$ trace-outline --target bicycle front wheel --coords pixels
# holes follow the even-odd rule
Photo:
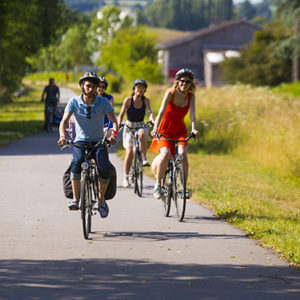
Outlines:
[[[175,208],[177,217],[177,220],[181,222],[183,220],[185,212],[186,204],[186,185],[182,162],[181,164],[180,162],[175,168],[174,172],[173,193],[174,200],[175,204]]]
[[[168,217],[170,212],[171,202],[172,191],[170,183],[170,174],[169,170],[167,170],[164,175],[163,179],[162,190],[163,193],[162,194],[163,212],[165,217]]]
[[[142,157],[140,153],[135,153],[134,158],[134,171],[135,175],[134,190],[138,195],[140,197],[142,197],[143,187],[143,168]]]
[[[81,179],[80,190],[81,211],[81,215],[83,228],[83,234],[85,239],[89,239],[88,238],[91,228],[91,216],[89,210],[90,194],[88,180],[86,176],[87,175],[83,175]]]

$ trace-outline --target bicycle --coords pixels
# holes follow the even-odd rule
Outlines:
[[[88,239],[89,233],[91,233],[92,220],[93,210],[98,210],[94,206],[98,199],[99,186],[98,185],[98,174],[96,164],[93,158],[93,152],[98,148],[103,145],[107,145],[110,143],[104,138],[96,144],[87,144],[82,146],[75,144],[72,140],[67,140],[65,145],[61,148],[63,149],[72,145],[78,148],[84,149],[84,161],[81,165],[82,169],[81,173],[80,190],[80,205],[83,230],[84,239]]]
[[[164,137],[168,141],[175,143],[175,155],[170,158],[167,169],[164,174],[163,178],[162,187],[162,196],[163,210],[164,216],[168,217],[170,213],[171,199],[174,201],[177,219],[180,223],[183,220],[185,212],[186,206],[186,180],[183,167],[183,161],[182,163],[183,156],[178,153],[178,143],[187,141],[191,138],[197,137],[193,133],[189,136],[183,140],[174,139],[170,139],[160,133],[156,133],[156,138]]]
[[[131,127],[126,124],[121,124],[120,128],[124,126],[126,126],[130,131],[135,140],[135,143],[133,149],[133,163],[130,168],[129,173],[130,182],[134,184],[134,193],[137,193],[139,197],[142,197],[143,187],[143,162],[142,155],[139,144],[139,140],[138,133],[139,129],[143,129],[151,127],[153,122],[149,121],[141,126],[135,127]]]
[[[46,104],[46,128],[47,132],[52,132],[53,128],[54,116],[54,105],[50,104]]]

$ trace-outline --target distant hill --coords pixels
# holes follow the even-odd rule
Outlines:
[[[153,0],[65,0],[65,2],[69,7],[73,9],[77,9],[82,12],[93,11],[94,9],[98,9],[103,6],[108,5],[112,5],[129,6],[142,6],[142,7],[149,4],[153,2]]]

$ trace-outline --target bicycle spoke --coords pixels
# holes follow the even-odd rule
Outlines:
[[[86,176],[83,176],[81,180],[80,193],[81,209],[81,213],[83,229],[84,238],[87,239],[88,239],[89,233],[89,216],[90,218],[89,209],[89,204],[88,206],[89,200],[89,195],[90,197],[88,182]]]
[[[167,170],[164,175],[162,187],[163,196],[162,194],[163,212],[165,217],[168,217],[170,212],[171,202],[171,195],[172,195],[170,183],[170,172]]]
[[[186,204],[186,187],[184,174],[183,167],[182,163],[179,163],[176,167],[174,177],[173,192],[175,204],[175,208],[178,221],[182,221],[184,217]]]

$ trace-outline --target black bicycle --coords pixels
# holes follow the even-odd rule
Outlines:
[[[97,166],[93,158],[93,154],[96,149],[103,145],[108,145],[108,141],[104,139],[95,144],[88,144],[81,146],[76,144],[72,141],[68,140],[66,141],[66,145],[61,148],[63,149],[71,145],[72,145],[78,148],[84,149],[84,161],[81,166],[82,168],[81,174],[80,189],[80,205],[83,230],[84,239],[88,239],[89,233],[91,233],[93,210],[97,209],[93,207],[98,201],[98,195],[99,191]]]
[[[187,141],[191,138],[197,137],[193,133],[184,140],[170,139],[158,132],[156,135],[157,138],[164,137],[168,141],[175,143],[175,155],[169,160],[168,167],[164,175],[162,185],[162,196],[163,210],[164,216],[168,217],[170,213],[171,199],[173,199],[175,205],[175,209],[177,217],[177,220],[181,222],[184,218],[186,206],[186,180],[182,161],[183,157],[182,155],[178,153],[178,143]]]
[[[52,132],[53,128],[54,116],[54,106],[51,104],[46,104],[46,128],[47,132]]]
[[[140,129],[144,129],[148,128],[149,129],[153,125],[151,121],[145,123],[140,126],[136,127],[131,127],[126,124],[121,124],[120,128],[121,127],[126,126],[130,131],[135,140],[135,143],[133,149],[133,163],[130,168],[129,173],[129,178],[130,182],[134,185],[134,193],[137,193],[139,197],[142,197],[143,189],[143,163],[142,154],[140,149],[139,142],[138,132]]]

